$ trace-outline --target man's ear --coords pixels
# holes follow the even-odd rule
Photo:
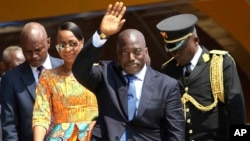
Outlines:
[[[49,36],[47,39],[47,43],[50,48],[51,42],[51,38]]]
[[[0,62],[0,73],[2,73],[6,71],[6,66],[1,60]]]
[[[194,39],[195,45],[199,45],[199,37],[198,36],[194,36]]]

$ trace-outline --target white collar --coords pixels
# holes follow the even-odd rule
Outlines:
[[[134,75],[140,80],[143,81],[145,77],[147,68],[146,64],[145,64],[141,71]],[[124,75],[128,74],[123,70],[122,73]]]
[[[193,58],[191,61],[191,66],[190,66],[193,71],[194,68],[197,64],[200,57],[202,53],[202,50],[200,46],[198,44],[198,49]]]
[[[49,56],[50,56],[48,53],[44,63],[41,65],[46,69],[51,69],[52,67],[51,61]],[[30,65],[30,66],[32,70],[32,71],[36,72],[37,68],[38,67],[34,67]]]

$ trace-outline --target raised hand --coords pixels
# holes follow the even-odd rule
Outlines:
[[[123,4],[123,2],[116,2],[114,6],[111,4],[109,4],[109,5],[102,20],[100,27],[101,32],[105,33],[104,34],[109,36],[115,34],[120,31],[124,24],[126,20],[124,19],[122,19],[124,14],[125,14],[126,10],[126,8]]]

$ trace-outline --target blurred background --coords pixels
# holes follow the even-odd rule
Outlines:
[[[250,123],[250,65],[248,61],[250,61],[250,38],[249,34],[250,30],[250,0],[245,0],[232,1],[224,0],[122,0],[128,8],[124,18],[127,20],[124,29],[129,28],[135,28],[143,32],[146,38],[147,44],[151,58],[151,66],[157,70],[160,70],[162,64],[170,58],[164,51],[162,38],[156,28],[156,24],[163,19],[169,16],[182,13],[191,13],[196,15],[199,19],[197,25],[197,29],[200,39],[201,44],[210,49],[220,49],[227,50],[233,57],[235,59],[244,92],[247,114],[247,122]],[[34,21],[39,22],[45,26],[48,33],[52,40],[52,44],[50,50],[50,55],[58,57],[55,47],[55,38],[57,27],[61,22],[70,21],[77,23],[81,28],[85,36],[85,41],[87,41],[99,26],[101,19],[108,4],[114,4],[116,0],[30,0],[0,0],[0,51],[11,45],[19,45],[19,36],[22,26],[29,21]],[[101,55],[99,59],[116,59],[115,49],[117,36],[115,34],[107,43],[107,47]]]

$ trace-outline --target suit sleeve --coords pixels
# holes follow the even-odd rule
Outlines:
[[[234,61],[231,57],[228,56],[224,58],[224,70],[223,74],[224,80],[224,94],[226,102],[226,107],[229,123],[230,124],[245,124],[246,122],[246,115],[244,99],[243,91],[241,85],[241,84],[237,70],[237,69],[236,65]]]
[[[93,43],[92,45],[92,39],[94,38],[91,38],[85,45],[78,55],[77,55],[76,59],[73,64],[72,69],[72,71],[77,81],[92,91],[93,91],[94,88],[96,84],[94,83],[97,82],[94,78],[99,78],[101,77],[99,72],[102,72],[97,68],[99,67],[93,67],[93,65],[96,59],[99,55],[103,47],[94,47]]]
[[[165,113],[166,111],[165,122],[165,132],[166,130],[165,136],[166,140],[171,141],[184,141],[185,133],[185,122],[183,110],[181,101],[181,97],[179,89],[179,85],[178,85],[177,81],[173,81],[177,83],[170,83],[172,84],[167,86],[171,88],[169,95],[167,99]],[[170,82],[169,80],[168,82]]]
[[[3,133],[2,137],[3,141],[18,141],[18,132],[17,130],[19,125],[18,123],[17,116],[18,112],[16,108],[16,104],[14,92],[12,88],[13,87],[9,80],[11,80],[12,79],[8,77],[8,73],[5,73],[7,74],[3,76],[1,83],[1,92],[2,104],[1,108],[2,112],[1,116],[2,128],[2,133]]]

